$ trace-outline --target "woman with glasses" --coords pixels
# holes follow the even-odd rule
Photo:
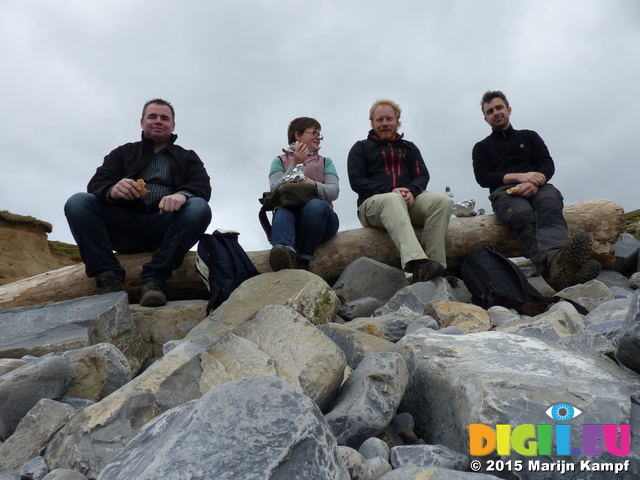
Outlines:
[[[270,188],[272,192],[284,181],[290,181],[285,176],[285,171],[289,177],[290,168],[298,166],[305,178],[294,181],[315,185],[319,198],[310,199],[304,206],[295,208],[283,207],[276,209],[273,213],[270,265],[274,272],[282,269],[301,268],[310,271],[309,262],[315,259],[315,250],[320,243],[333,237],[338,231],[339,221],[331,203],[339,197],[339,181],[337,172],[330,158],[320,156],[321,126],[317,120],[307,117],[300,117],[293,120],[288,126],[288,149],[283,149],[283,154],[273,159],[269,175]]]

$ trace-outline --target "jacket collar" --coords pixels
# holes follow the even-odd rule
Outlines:
[[[142,132],[141,135],[141,140],[144,147],[153,149],[154,145],[152,139],[147,138],[144,136],[144,132]],[[170,148],[174,144],[177,139],[179,135],[172,133],[166,148]]]
[[[385,145],[389,145],[393,144],[402,140],[404,136],[404,133],[400,134],[396,134],[396,136],[393,140],[389,142],[381,140],[380,138],[375,135],[375,130],[371,129],[368,134],[368,139],[381,144]]]
[[[510,124],[508,128],[504,130],[498,130],[492,129],[491,137],[495,137],[504,138],[510,136],[515,130],[512,124]]]

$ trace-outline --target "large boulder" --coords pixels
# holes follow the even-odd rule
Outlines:
[[[336,441],[317,406],[308,398],[278,377],[248,377],[228,383],[210,391],[200,399],[167,412],[141,430],[137,437],[100,473],[99,480],[147,480],[187,478],[192,480],[265,478],[286,480],[294,478],[305,478],[317,480],[349,480],[349,475],[340,457]]]

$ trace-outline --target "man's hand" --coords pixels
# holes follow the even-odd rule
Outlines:
[[[398,194],[402,196],[406,203],[408,208],[410,208],[413,204],[415,200],[413,195],[411,191],[408,189],[404,187],[398,187],[392,190],[392,192]]]
[[[123,178],[113,186],[109,194],[113,200],[133,200],[140,197],[140,193],[141,188],[135,180],[127,178]]]
[[[518,195],[526,198],[531,197],[537,194],[539,187],[530,182],[526,182],[518,185],[520,187],[520,191],[516,194]]]
[[[518,183],[529,183],[537,187],[545,185],[547,180],[545,175],[539,172],[529,172],[525,173],[510,173],[505,175],[503,179],[503,184]]]
[[[175,194],[169,195],[162,198],[159,203],[160,215],[169,212],[178,211],[186,202],[187,198],[184,194],[176,193]]]

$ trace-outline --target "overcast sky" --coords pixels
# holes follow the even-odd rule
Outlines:
[[[67,198],[85,187],[106,154],[119,145],[139,140],[141,107],[148,98],[163,97],[175,105],[177,143],[200,154],[211,177],[213,218],[209,231],[219,227],[241,231],[240,242],[249,251],[271,248],[257,220],[258,198],[268,187],[267,177],[271,161],[286,145],[286,125],[297,116],[312,116],[321,123],[324,139],[320,153],[333,159],[340,175],[341,194],[335,205],[343,230],[361,227],[356,216],[356,196],[350,189],[345,166],[348,150],[369,131],[368,109],[377,98],[391,98],[403,107],[401,132],[420,148],[432,177],[428,189],[443,191],[448,184],[457,200],[472,198],[489,212],[488,191],[476,185],[471,166],[472,145],[490,133],[478,104],[485,90],[501,89],[511,102],[513,127],[536,130],[546,142],[557,166],[553,182],[564,194],[566,203],[598,198],[610,198],[628,211],[640,208],[638,153],[640,98],[640,2],[636,0],[410,0],[406,1],[344,0],[309,2],[287,0],[183,1],[112,0],[99,2],[80,0],[2,0],[0,14],[0,51],[3,137],[0,209],[50,222],[54,227],[49,239],[73,243],[62,209]]]

